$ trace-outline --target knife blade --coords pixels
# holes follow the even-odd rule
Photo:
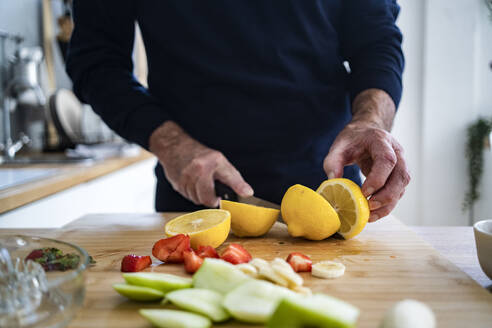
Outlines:
[[[234,201],[252,205],[265,207],[270,208],[280,209],[279,205],[274,203],[254,196],[246,197],[240,197],[233,189],[221,182],[216,180],[215,183],[215,191],[217,196],[225,200]]]

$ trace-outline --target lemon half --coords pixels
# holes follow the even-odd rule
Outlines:
[[[321,240],[329,237],[338,231],[341,224],[337,214],[330,204],[321,196],[313,190],[300,184],[297,184],[290,187],[284,195],[281,205],[281,211],[282,217],[288,227],[289,234],[294,237],[303,237],[312,240]]]
[[[364,196],[359,186],[351,180],[343,178],[333,179],[324,181],[316,191],[325,198],[331,205],[337,213],[341,223],[338,233],[346,239],[352,238],[360,233],[364,228],[368,221],[370,213],[367,199]]]
[[[199,246],[211,246],[216,248],[222,244],[227,238],[230,230],[231,222],[231,215],[229,211],[218,209],[208,209],[197,211],[179,216],[168,222],[165,226],[165,233],[169,238],[178,234],[185,234],[190,236],[191,247],[196,249]]]
[[[271,228],[278,218],[280,211],[276,209],[269,208],[225,200],[220,200],[220,209],[228,210],[231,214],[231,229],[234,234],[239,237],[257,237],[266,234]]]

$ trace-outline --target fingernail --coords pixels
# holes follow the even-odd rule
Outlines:
[[[369,202],[369,206],[370,210],[374,210],[379,208],[383,205],[378,201],[374,201],[370,200]]]
[[[373,194],[375,190],[373,189],[375,188],[369,187],[365,189],[365,193],[364,193],[366,197],[367,197]]]
[[[253,196],[254,192],[252,188],[248,185],[242,188],[242,192],[244,196],[244,197],[248,197]]]
[[[373,222],[379,219],[379,216],[376,214],[371,214],[369,218],[369,222]]]
[[[335,175],[333,171],[330,171],[328,174],[328,179],[334,179],[335,177]]]
[[[215,201],[213,206],[211,207],[214,208],[219,208],[220,206],[220,202],[221,198],[219,196]]]

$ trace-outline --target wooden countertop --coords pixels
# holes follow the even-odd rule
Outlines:
[[[359,307],[361,311],[358,328],[377,327],[385,311],[395,302],[406,298],[410,298],[426,302],[435,312],[439,327],[460,327],[488,328],[492,319],[492,294],[440,254],[414,232],[392,217],[368,225],[358,237],[348,241],[332,238],[318,242],[289,237],[285,225],[278,222],[266,236],[259,238],[240,238],[230,235],[226,243],[235,242],[242,244],[253,256],[269,260],[275,257],[285,258],[291,251],[298,251],[310,255],[314,262],[329,259],[335,259],[345,264],[347,269],[343,277],[331,280],[316,279],[308,273],[303,273],[305,284],[315,292],[324,292],[347,301]],[[153,243],[164,236],[163,229],[166,222],[178,214],[168,213],[164,214],[128,214],[88,215],[58,230],[0,230],[0,234],[21,233],[48,236],[75,243],[85,248],[97,261],[96,265],[88,270],[86,284],[87,292],[84,306],[69,327],[76,328],[83,327],[134,328],[151,326],[136,311],[141,308],[160,307],[155,303],[140,303],[128,301],[113,290],[111,284],[123,281],[119,270],[122,256],[132,253],[143,255],[150,254]],[[181,264],[156,264],[146,270],[186,275]],[[459,243],[471,238],[469,234],[462,234],[460,229],[451,229],[448,246]],[[427,239],[445,245],[447,239],[436,236],[437,230],[419,227]],[[468,261],[472,253],[468,249],[460,260],[465,265],[476,265]],[[219,327],[254,327],[230,321]]]
[[[478,260],[473,228],[468,226],[436,226],[432,227],[426,226],[412,226],[411,228],[426,241],[432,245],[437,251],[485,288],[492,292],[492,280],[487,277],[480,267]]]
[[[99,160],[89,164],[37,164],[9,166],[9,168],[56,168],[60,170],[58,174],[16,186],[11,187],[0,191],[0,214],[27,204],[77,185],[97,178],[144,160],[150,159],[154,156],[145,150],[141,150],[139,155],[130,157],[118,157]]]

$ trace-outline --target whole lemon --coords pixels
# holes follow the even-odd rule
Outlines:
[[[294,237],[302,237],[312,240],[322,240],[334,234],[339,230],[341,223],[337,213],[327,200],[313,190],[300,184],[296,184],[288,189],[283,198],[281,204],[281,214],[283,219],[287,225],[289,234]]]

